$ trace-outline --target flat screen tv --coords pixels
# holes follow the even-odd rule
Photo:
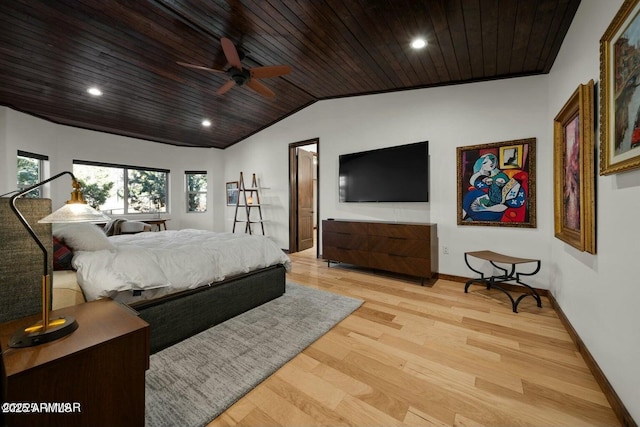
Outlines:
[[[428,162],[428,141],[348,154],[339,155],[339,193],[341,202],[425,202],[429,201]]]

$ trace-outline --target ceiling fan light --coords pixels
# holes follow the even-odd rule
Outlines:
[[[426,40],[422,38],[415,38],[411,43],[411,47],[415,49],[419,49],[424,48],[427,44]]]
[[[101,90],[99,88],[95,87],[89,87],[87,90],[88,93],[94,96],[100,96],[103,94]]]
[[[205,118],[202,122],[202,126],[205,127],[210,127],[212,123],[211,122],[210,120],[206,119]]]

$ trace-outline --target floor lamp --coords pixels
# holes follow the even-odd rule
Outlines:
[[[48,270],[49,262],[49,254],[45,246],[16,206],[16,199],[27,193],[67,174],[71,176],[73,189],[70,200],[62,207],[39,221],[39,223],[69,223],[86,222],[109,221],[109,217],[87,205],[80,190],[80,185],[75,177],[71,172],[65,171],[21,191],[11,197],[10,204],[12,210],[24,226],[31,237],[43,253],[44,265],[42,280],[42,318],[38,323],[18,331],[14,334],[9,342],[9,347],[19,348],[33,346],[53,341],[63,337],[75,331],[78,327],[77,321],[72,316],[66,316],[50,319],[51,295],[51,278]]]

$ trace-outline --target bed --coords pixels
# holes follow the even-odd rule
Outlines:
[[[151,353],[156,352],[217,324],[282,295],[285,289],[285,273],[290,267],[290,260],[274,242],[265,236],[214,232],[191,229],[108,236],[99,227],[89,224],[76,224],[54,229],[54,292],[68,293],[71,302],[78,301],[77,285],[81,290],[85,301],[108,297],[122,303],[134,310],[151,325]]]

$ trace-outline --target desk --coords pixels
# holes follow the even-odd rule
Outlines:
[[[540,269],[540,260],[514,257],[500,254],[492,251],[484,250],[485,251],[466,252],[464,256],[466,265],[473,271],[480,274],[481,278],[472,279],[466,282],[464,292],[467,293],[469,286],[474,283],[485,285],[487,289],[495,288],[505,293],[511,301],[513,313],[517,313],[517,307],[521,300],[527,296],[532,296],[536,301],[538,307],[542,307],[540,296],[536,290],[527,284],[522,282],[520,276],[534,276]],[[469,262],[468,256],[489,261],[492,266],[504,273],[487,277],[480,271],[473,268]],[[511,295],[507,290],[497,284],[507,282],[514,281],[529,291],[515,299]],[[516,272],[516,266],[528,263],[536,263],[535,270],[528,273]],[[511,264],[509,270],[495,264]]]
[[[166,223],[167,219],[152,219],[150,220],[143,220],[142,222],[147,223],[145,224],[153,225],[157,226],[157,231],[161,231],[163,226],[164,230],[167,230]]]

